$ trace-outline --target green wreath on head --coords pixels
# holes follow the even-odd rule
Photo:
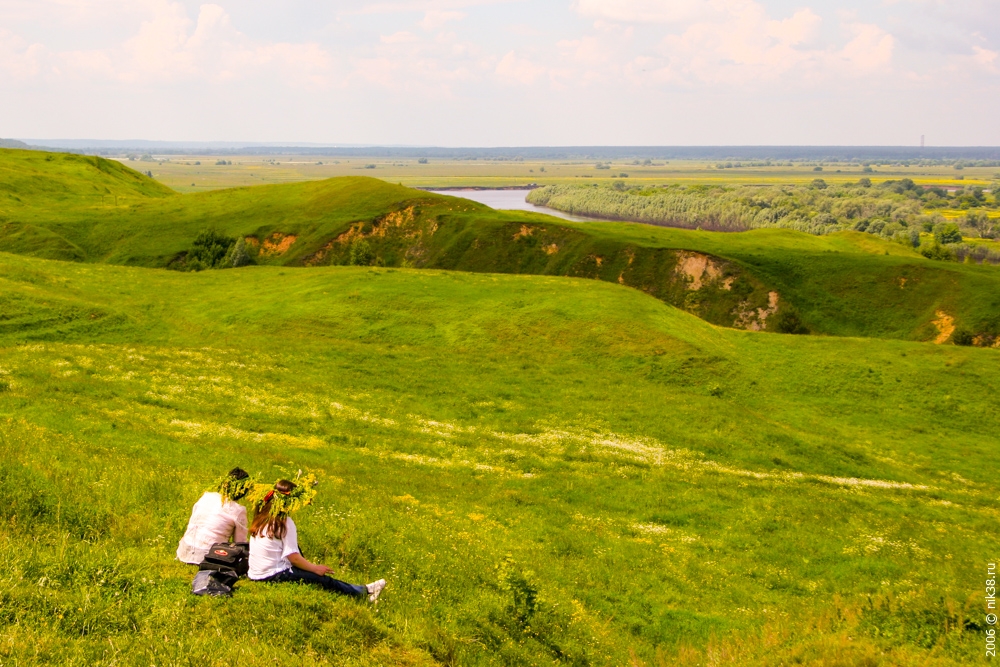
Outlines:
[[[222,496],[223,504],[228,500],[239,500],[251,492],[255,485],[255,480],[250,476],[240,479],[236,479],[227,474],[219,480],[214,489]]]
[[[275,484],[255,484],[249,494],[249,503],[256,513],[260,512],[270,500],[269,516],[274,517],[290,514],[309,505],[312,501],[316,494],[316,476],[310,473],[299,478],[294,481],[295,487],[286,494],[275,489]]]

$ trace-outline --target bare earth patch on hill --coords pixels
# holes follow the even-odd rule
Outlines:
[[[935,338],[934,343],[940,345],[948,341],[956,329],[954,322],[954,317],[949,315],[943,311],[937,311],[935,316],[939,319],[932,321],[940,334]]]

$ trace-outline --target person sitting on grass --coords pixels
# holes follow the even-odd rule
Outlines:
[[[186,531],[179,544],[176,554],[178,559],[183,562],[196,565],[200,564],[212,546],[217,543],[227,542],[231,539],[235,542],[245,542],[247,538],[247,509],[238,503],[253,488],[253,482],[248,473],[237,466],[220,480],[215,491],[206,491],[194,506]]]
[[[280,480],[254,503],[255,513],[250,529],[249,579],[266,582],[300,582],[318,585],[326,590],[346,595],[360,597],[367,596],[370,602],[375,603],[387,582],[383,579],[364,585],[349,584],[327,576],[333,569],[325,565],[311,563],[301,555],[297,541],[297,530],[294,522],[288,515],[293,511],[310,503],[314,494],[309,483],[299,485],[287,480]]]

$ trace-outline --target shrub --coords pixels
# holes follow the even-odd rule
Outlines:
[[[351,244],[349,256],[349,264],[356,266],[370,266],[375,259],[375,255],[369,243],[363,239],[357,239]]]
[[[236,242],[236,238],[228,237],[215,230],[205,230],[196,237],[191,248],[186,255],[185,264],[187,269],[197,271],[209,268],[218,268],[222,266],[230,250]]]
[[[955,331],[952,338],[954,344],[961,346],[972,346],[974,341],[974,334],[966,329],[960,329]]]
[[[428,159],[426,158],[419,158],[418,160],[418,164],[428,164]]]
[[[223,266],[237,268],[252,264],[253,260],[246,251],[246,245],[244,237],[240,237],[232,247],[226,258],[223,262]]]
[[[991,238],[995,235],[996,221],[990,219],[986,213],[982,211],[968,211],[963,222],[965,227],[972,230],[981,238]]]
[[[926,245],[921,247],[919,252],[925,257],[929,259],[946,261],[953,259],[953,254],[949,249],[941,245],[936,241],[931,245]]]
[[[961,243],[963,239],[959,226],[954,223],[940,223],[934,226],[934,236],[937,243],[943,245]]]
[[[810,332],[801,321],[799,315],[794,309],[784,310],[777,315],[776,328],[779,333],[790,334],[807,334]]]
[[[868,226],[866,231],[871,234],[881,234],[887,223],[883,220],[872,220]]]

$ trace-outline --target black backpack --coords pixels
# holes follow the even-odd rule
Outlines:
[[[217,543],[211,547],[199,566],[199,570],[218,571],[231,570],[239,576],[246,576],[249,568],[249,543]]]

